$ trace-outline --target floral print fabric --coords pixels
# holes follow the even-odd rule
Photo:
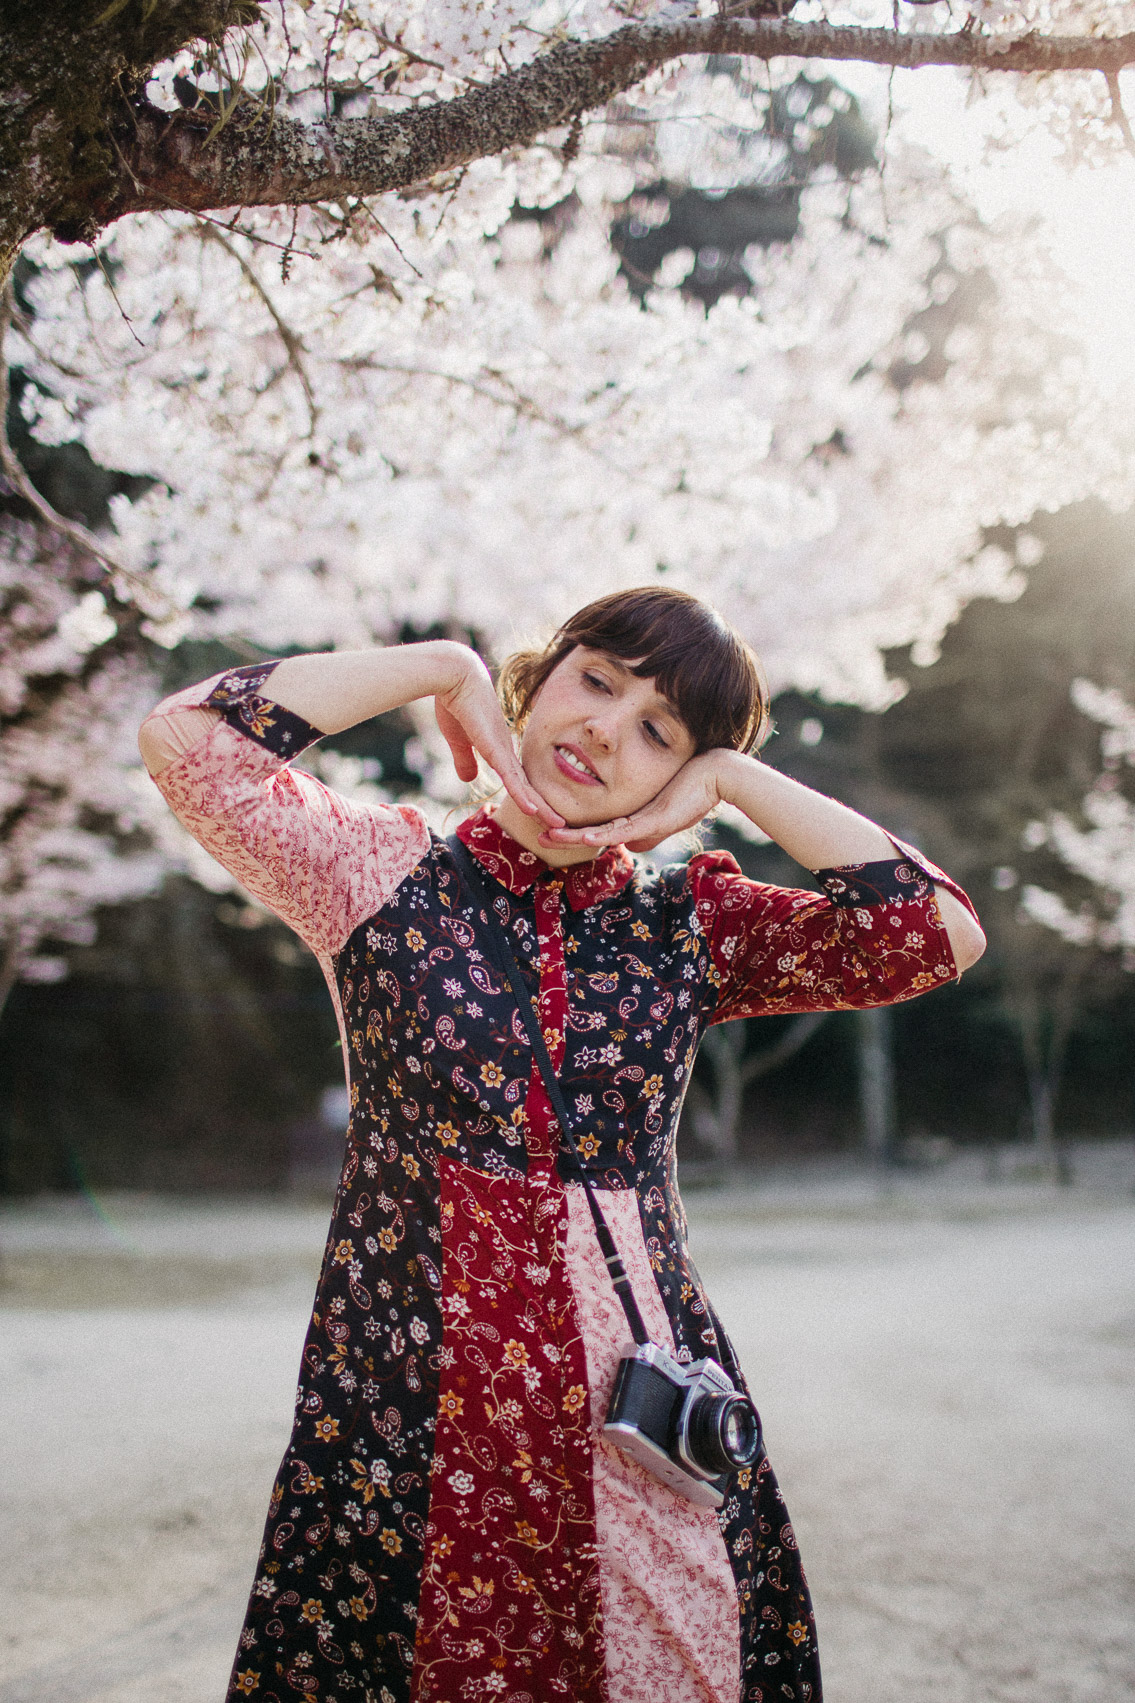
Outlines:
[[[270,665],[235,671],[180,701],[214,704],[225,722],[158,777],[181,819],[261,897],[296,925],[324,957],[346,1040],[352,1108],[345,1163],[301,1368],[295,1429],[276,1484],[231,1692],[276,1703],[447,1703],[498,1696],[512,1703],[646,1703],[660,1694],[641,1651],[669,1639],[673,1695],[729,1703],[818,1703],[820,1687],[812,1611],[790,1522],[767,1458],[731,1479],[712,1551],[687,1588],[687,1632],[667,1607],[667,1569],[646,1568],[641,1535],[657,1512],[658,1485],[624,1475],[618,1497],[607,1493],[595,1424],[606,1403],[585,1295],[603,1266],[592,1244],[574,1239],[558,1131],[509,990],[478,944],[490,920],[479,912],[446,845],[393,806],[362,813],[282,762],[318,732],[279,711],[265,694]],[[735,1361],[690,1259],[675,1177],[676,1127],[697,1044],[707,1024],[750,1013],[866,1005],[910,997],[956,973],[932,890],[939,873],[906,848],[894,863],[826,873],[823,895],[749,882],[722,852],[653,873],[618,849],[559,874],[517,845],[483,811],[458,831],[493,880],[492,926],[506,929],[580,1128],[578,1156],[618,1207],[641,1307],[664,1318],[677,1358]],[[730,1659],[706,1662],[705,1625],[733,1627]]]

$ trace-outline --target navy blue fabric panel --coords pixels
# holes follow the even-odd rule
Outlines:
[[[231,1681],[230,1698],[254,1695],[265,1703],[358,1690],[364,1674],[377,1695],[408,1703],[425,1544],[442,1334],[437,1248],[429,1233],[437,1217],[437,1175],[406,1164],[396,1142],[368,1142],[362,1154],[352,1140],[339,1188],[315,1304],[303,1351],[293,1434],[273,1490],[260,1558]]]
[[[237,668],[226,674],[211,691],[204,705],[219,710],[228,724],[276,755],[287,759],[295,756],[323,737],[323,733],[301,717],[281,707],[258,692],[278,665],[279,658]]]
[[[898,900],[925,897],[933,885],[931,877],[909,858],[895,860],[883,860],[834,869],[818,870],[816,875],[832,904],[842,908],[867,907],[886,904]]]

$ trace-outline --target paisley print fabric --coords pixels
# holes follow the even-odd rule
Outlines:
[[[270,663],[227,673],[158,707],[168,724],[208,703],[220,716],[157,776],[163,791],[191,833],[310,943],[324,964],[344,1035],[352,1107],[346,1156],[300,1372],[295,1428],[274,1489],[230,1695],[285,1703],[446,1703],[498,1697],[509,1703],[658,1703],[819,1703],[820,1681],[811,1605],[788,1515],[767,1458],[732,1478],[719,1516],[696,1509],[611,1449],[599,1435],[623,1329],[512,997],[482,945],[487,927],[506,929],[579,1124],[578,1156],[603,1191],[643,1313],[681,1361],[713,1356],[741,1376],[691,1259],[675,1176],[675,1132],[697,1045],[707,1024],[753,1013],[871,1005],[910,997],[956,974],[933,892],[942,874],[897,841],[895,861],[824,873],[821,895],[749,882],[723,852],[654,872],[618,848],[563,873],[551,870],[480,812],[458,831],[492,879],[491,919],[477,908],[447,847],[404,807],[357,808],[286,763],[319,732],[271,702]]]

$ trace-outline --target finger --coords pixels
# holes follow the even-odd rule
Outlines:
[[[650,831],[650,825],[645,816],[636,816],[613,819],[605,823],[572,828],[566,827],[552,831],[548,837],[553,843],[563,845],[575,844],[601,848],[608,845],[626,843],[629,835]]]
[[[539,818],[548,829],[561,829],[564,825],[564,818],[554,810],[532,785],[514,752],[509,751],[507,755],[501,754],[495,758],[486,752],[485,758],[504,785],[508,794],[525,814]]]
[[[444,706],[435,700],[435,719],[450,751],[458,777],[467,784],[476,779],[478,768],[476,753],[469,737],[459,720]]]
[[[457,775],[462,782],[470,783],[476,780],[479,767],[474,747],[466,740],[460,740],[455,737],[451,738],[447,736],[447,740]]]

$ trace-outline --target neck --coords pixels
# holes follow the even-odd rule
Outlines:
[[[529,817],[520,810],[511,797],[506,794],[502,802],[493,811],[494,819],[501,828],[522,846],[553,868],[565,868],[575,864],[593,861],[598,854],[595,848],[584,846],[554,846],[541,844],[539,838],[544,826],[538,818]]]

